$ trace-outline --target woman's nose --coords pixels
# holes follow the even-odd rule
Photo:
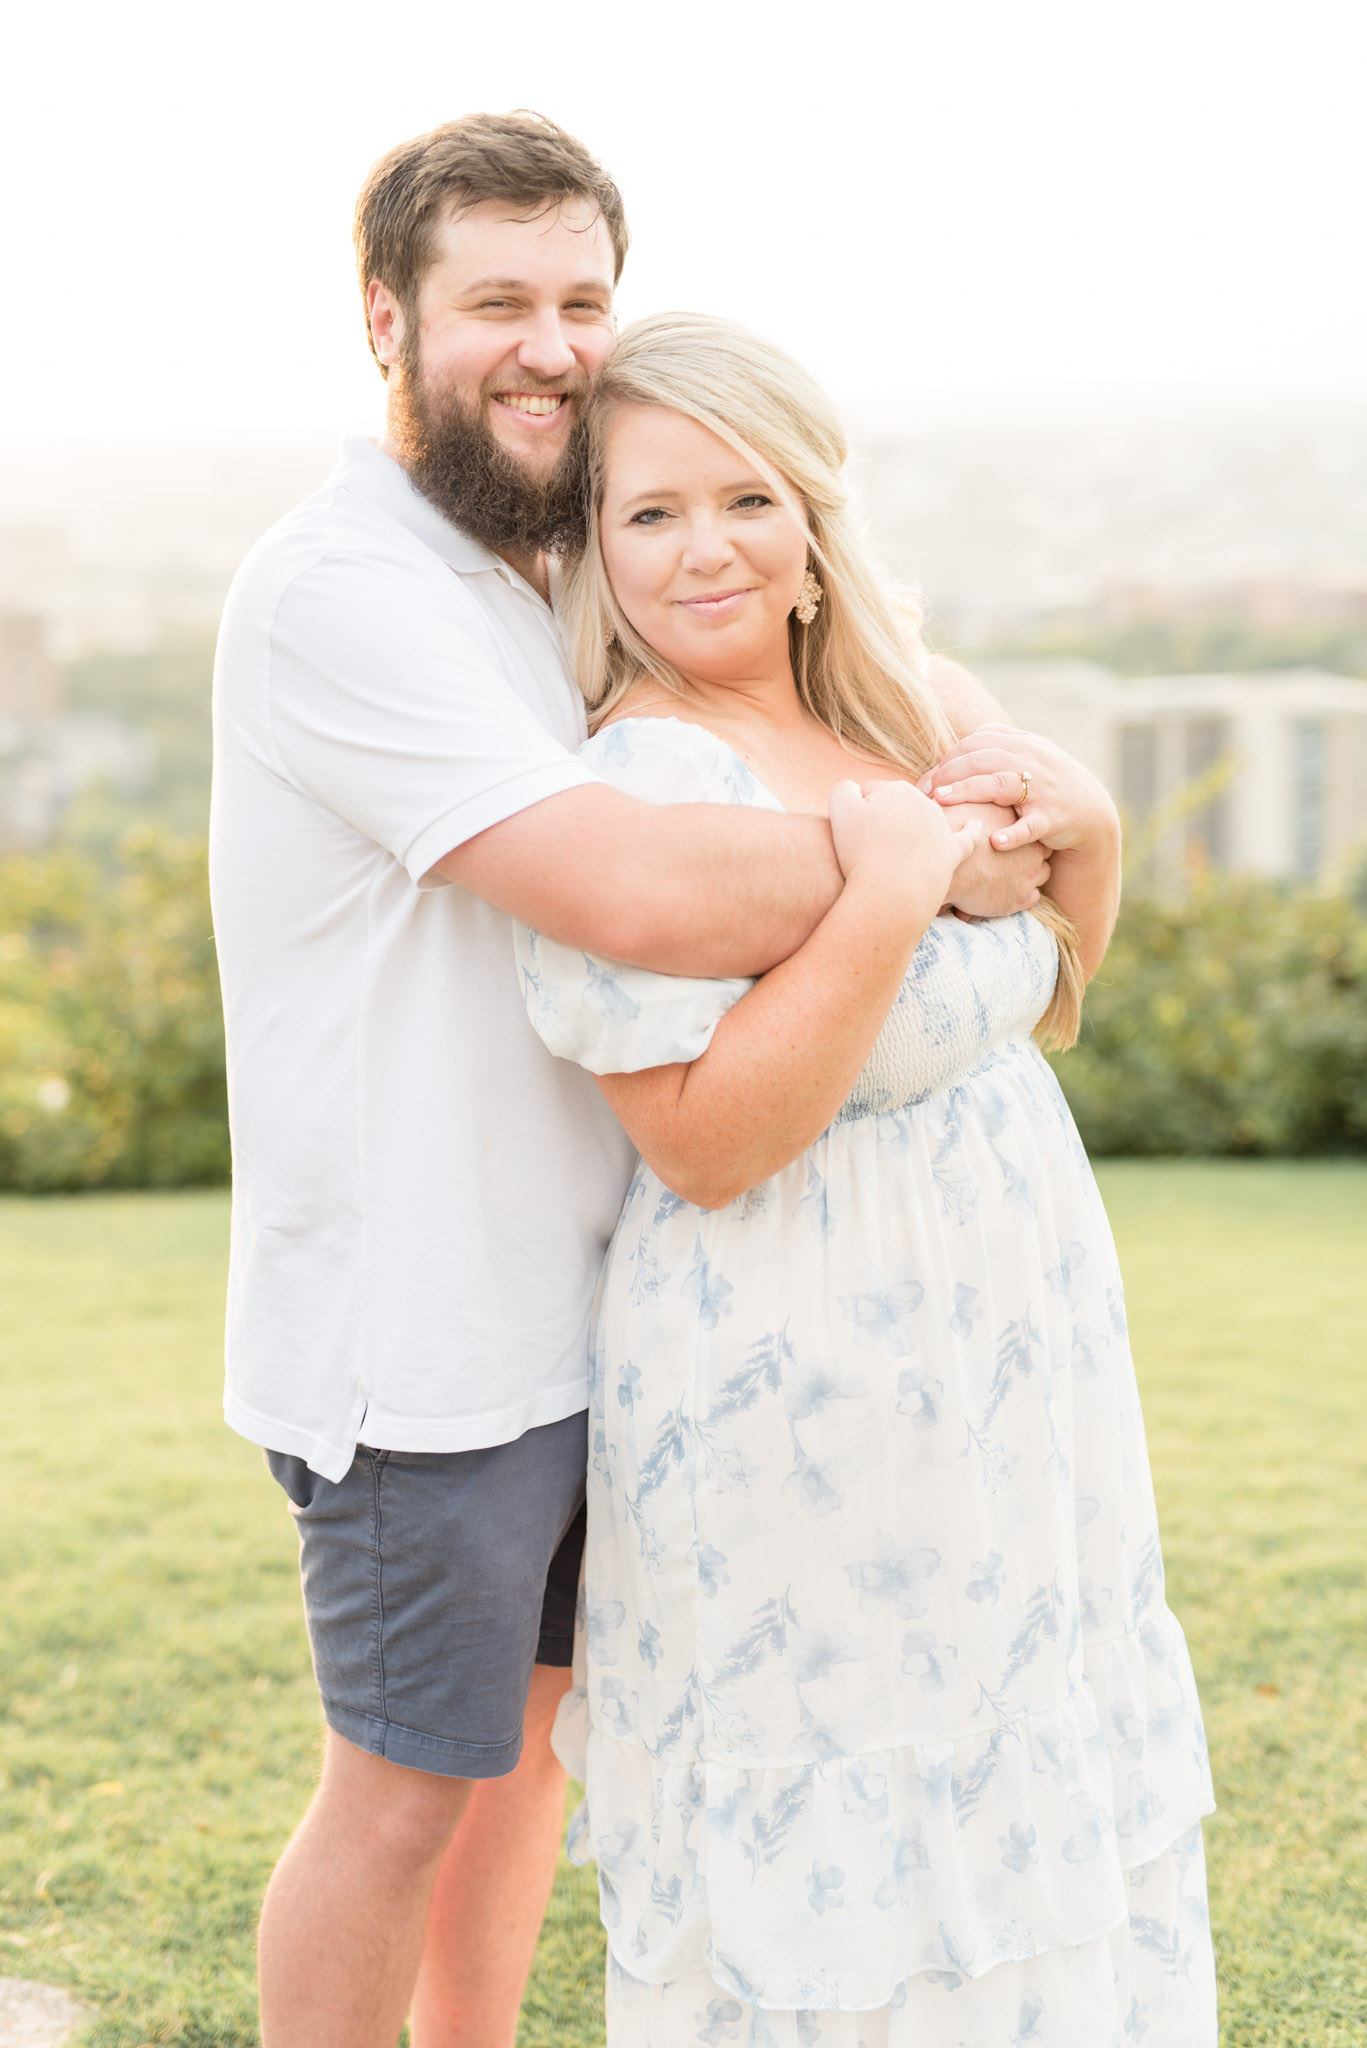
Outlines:
[[[730,560],[733,551],[723,523],[719,519],[699,514],[688,523],[684,556],[684,566],[702,574],[713,574]]]

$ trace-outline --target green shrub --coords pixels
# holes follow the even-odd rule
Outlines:
[[[106,873],[70,850],[9,859],[0,870],[0,1187],[30,1191],[114,1187],[165,1187],[225,1180],[229,1167],[222,1026],[202,844],[140,827],[122,840],[118,869]]]
[[[1367,1148],[1367,921],[1350,895],[1319,895],[1251,879],[1210,877],[1177,905],[1139,897],[1126,900],[1107,960],[1089,992],[1079,1047],[1055,1063],[1087,1148],[1097,1154],[1293,1154]]]
[[[141,828],[126,836],[112,872],[67,849],[10,860],[0,868],[0,1188],[31,1191],[222,1182],[229,1172],[222,1027],[202,844]],[[1294,1154],[1367,1149],[1367,912],[1353,892],[1322,896],[1259,881],[1215,877],[1177,905],[1137,896],[1127,899],[1106,964],[1089,992],[1080,1046],[1054,1063],[1085,1140],[1093,1154]]]

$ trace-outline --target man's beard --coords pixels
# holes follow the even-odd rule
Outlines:
[[[461,531],[494,553],[516,557],[540,553],[567,554],[582,546],[587,533],[588,446],[582,414],[572,422],[565,448],[551,469],[539,476],[526,468],[498,441],[485,411],[494,386],[481,390],[476,407],[470,408],[452,394],[436,394],[423,381],[419,366],[405,351],[391,416],[395,439],[405,468],[418,489]],[[582,400],[586,381],[570,386],[569,398]],[[565,391],[564,382],[546,388]]]

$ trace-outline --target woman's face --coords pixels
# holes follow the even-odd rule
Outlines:
[[[806,533],[793,498],[785,506],[749,461],[707,429],[680,413],[653,406],[622,407],[611,419],[605,449],[605,488],[600,525],[605,565],[617,602],[639,636],[684,673],[701,681],[742,682],[789,671],[787,618],[797,600],[809,557]]]

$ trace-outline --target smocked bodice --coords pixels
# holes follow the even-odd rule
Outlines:
[[[935,1095],[972,1071],[1008,1039],[1028,1036],[1048,1005],[1057,972],[1057,950],[1052,934],[1034,917],[1023,915],[971,924],[950,915],[936,918],[918,947],[898,995],[861,1074],[839,1114],[839,1121],[891,1113]]]

